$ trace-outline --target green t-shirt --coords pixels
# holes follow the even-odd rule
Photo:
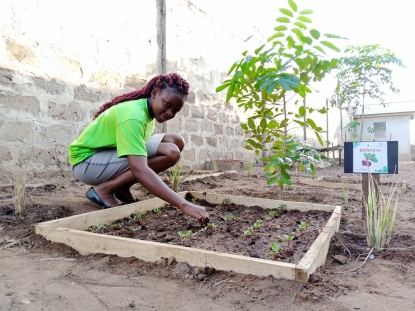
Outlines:
[[[99,115],[98,118],[92,121],[72,144],[68,147],[69,160],[71,165],[75,165],[83,161],[97,152],[103,149],[112,148],[116,148],[118,157],[133,155],[147,156],[145,141],[149,139],[155,128],[155,120],[150,118],[147,105],[147,98],[123,102],[111,107]]]

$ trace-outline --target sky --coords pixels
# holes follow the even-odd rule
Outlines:
[[[333,33],[349,39],[342,42],[331,40],[340,46],[363,44],[379,44],[383,47],[390,49],[397,57],[403,61],[405,68],[393,68],[393,81],[400,90],[400,94],[390,94],[385,98],[386,102],[403,101],[414,101],[413,84],[410,73],[415,72],[415,58],[411,40],[415,29],[411,23],[412,18],[411,1],[407,0],[396,0],[392,1],[380,0],[349,0],[345,1],[331,0],[295,0],[299,9],[313,9],[313,13],[310,17],[313,21],[313,27],[324,33]],[[284,7],[289,8],[288,2],[280,0],[257,0],[253,1],[243,0],[189,0],[210,15],[222,24],[244,39],[253,33],[257,38],[267,38],[276,31],[272,30],[277,24],[275,18],[282,15],[278,9]],[[320,86],[315,86],[330,97],[332,92],[331,85],[327,87],[324,83]]]

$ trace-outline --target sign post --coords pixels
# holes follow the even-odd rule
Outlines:
[[[380,180],[380,174],[398,174],[398,141],[384,141],[380,142],[374,141],[367,142],[361,141],[356,142],[344,142],[344,173],[362,173],[362,183],[363,199],[366,203],[368,196],[368,189],[369,181],[368,174],[370,173],[374,180],[376,194],[379,190]],[[365,206],[362,211],[365,216]]]

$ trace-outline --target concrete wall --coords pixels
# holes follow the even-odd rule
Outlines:
[[[410,132],[410,125],[411,115],[401,115],[379,116],[368,116],[370,115],[364,117],[363,126],[363,140],[373,141],[373,135],[367,132],[367,128],[370,126],[373,126],[373,122],[386,122],[386,132],[387,140],[398,141],[398,147],[399,161],[411,161],[411,155]],[[360,131],[361,125],[355,129],[355,133],[360,135]],[[361,120],[358,116],[354,118],[361,123]]]
[[[183,133],[187,143],[183,158],[185,167],[203,168],[207,159],[249,159],[253,156],[243,148],[243,134],[238,125],[245,115],[224,102],[224,94],[216,94],[214,90],[223,80],[227,71],[243,50],[242,41],[186,0],[169,1],[166,8],[161,0],[143,0],[129,1],[127,6],[118,3],[98,1],[5,0],[0,3],[0,171],[4,172],[9,167],[17,163],[29,170],[31,177],[37,176],[42,177],[68,173],[67,147],[90,121],[93,114],[100,105],[115,96],[143,86],[149,79],[162,72],[178,72],[189,81],[191,88],[188,103],[177,118],[163,126],[158,126],[158,131]]]

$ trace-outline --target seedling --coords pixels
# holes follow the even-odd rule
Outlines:
[[[342,182],[343,196],[344,201],[346,205],[347,206],[348,206],[349,196],[349,187],[347,182]]]
[[[276,214],[277,216],[278,210],[270,210],[269,213],[270,217],[275,217]]]
[[[160,208],[156,208],[158,209],[154,209],[153,211],[156,215],[156,217],[161,217],[159,216],[163,213],[162,212]]]
[[[301,222],[298,226],[297,231],[301,232],[299,233],[305,232],[303,231],[307,228],[305,227],[308,227],[308,223],[306,222],[301,221]]]
[[[134,227],[136,228],[130,228],[130,231],[135,232],[138,230],[138,227]]]
[[[252,160],[248,162],[247,170],[247,174],[249,178],[250,177],[252,176],[253,168],[253,162]]]
[[[142,214],[140,213],[136,213],[138,214],[135,214],[136,219],[137,219],[141,220],[142,218]]]
[[[278,253],[282,250],[281,249],[280,245],[273,242],[272,244],[271,242],[271,250],[273,250],[269,253],[268,257],[272,257],[275,261],[278,257]]]
[[[222,206],[224,206],[230,203],[230,199],[228,198],[224,198],[223,200],[222,198],[221,205]]]
[[[252,235],[253,231],[254,233],[254,229],[251,225],[251,227],[244,231],[245,230],[242,230],[246,238],[251,235]]]
[[[92,232],[95,232],[97,228],[94,226],[92,226],[88,229]]]
[[[172,190],[176,192],[179,190],[181,181],[183,181],[189,173],[189,172],[184,175],[180,174],[182,173],[182,169],[183,167],[181,161],[179,161],[176,165],[172,167],[171,171],[171,175],[170,180]]]
[[[278,209],[278,210],[282,211],[286,210],[286,204],[284,203],[280,203]]]
[[[193,197],[192,200],[193,203],[197,201],[198,201],[198,199]]]
[[[225,221],[226,222],[233,220],[235,220],[235,218],[236,218],[233,214],[230,213],[226,214],[222,217]]]
[[[213,223],[208,223],[207,226],[207,230],[208,228],[209,232],[213,233],[214,232],[216,227],[217,227],[217,225]]]
[[[188,236],[191,242],[193,236],[197,234],[198,233],[195,233],[190,230],[190,232],[189,230],[186,236]]]
[[[183,243],[185,239],[187,236],[188,235],[180,231],[178,231],[178,234],[182,243]]]
[[[254,226],[253,224],[254,229],[259,229],[260,226],[263,221],[261,219],[257,219],[254,224]]]
[[[285,235],[285,239],[286,239],[289,246],[290,242],[291,241],[292,241],[294,237],[295,236],[289,235]]]
[[[104,224],[98,224],[96,228],[96,230],[104,229],[108,227],[108,225]]]

